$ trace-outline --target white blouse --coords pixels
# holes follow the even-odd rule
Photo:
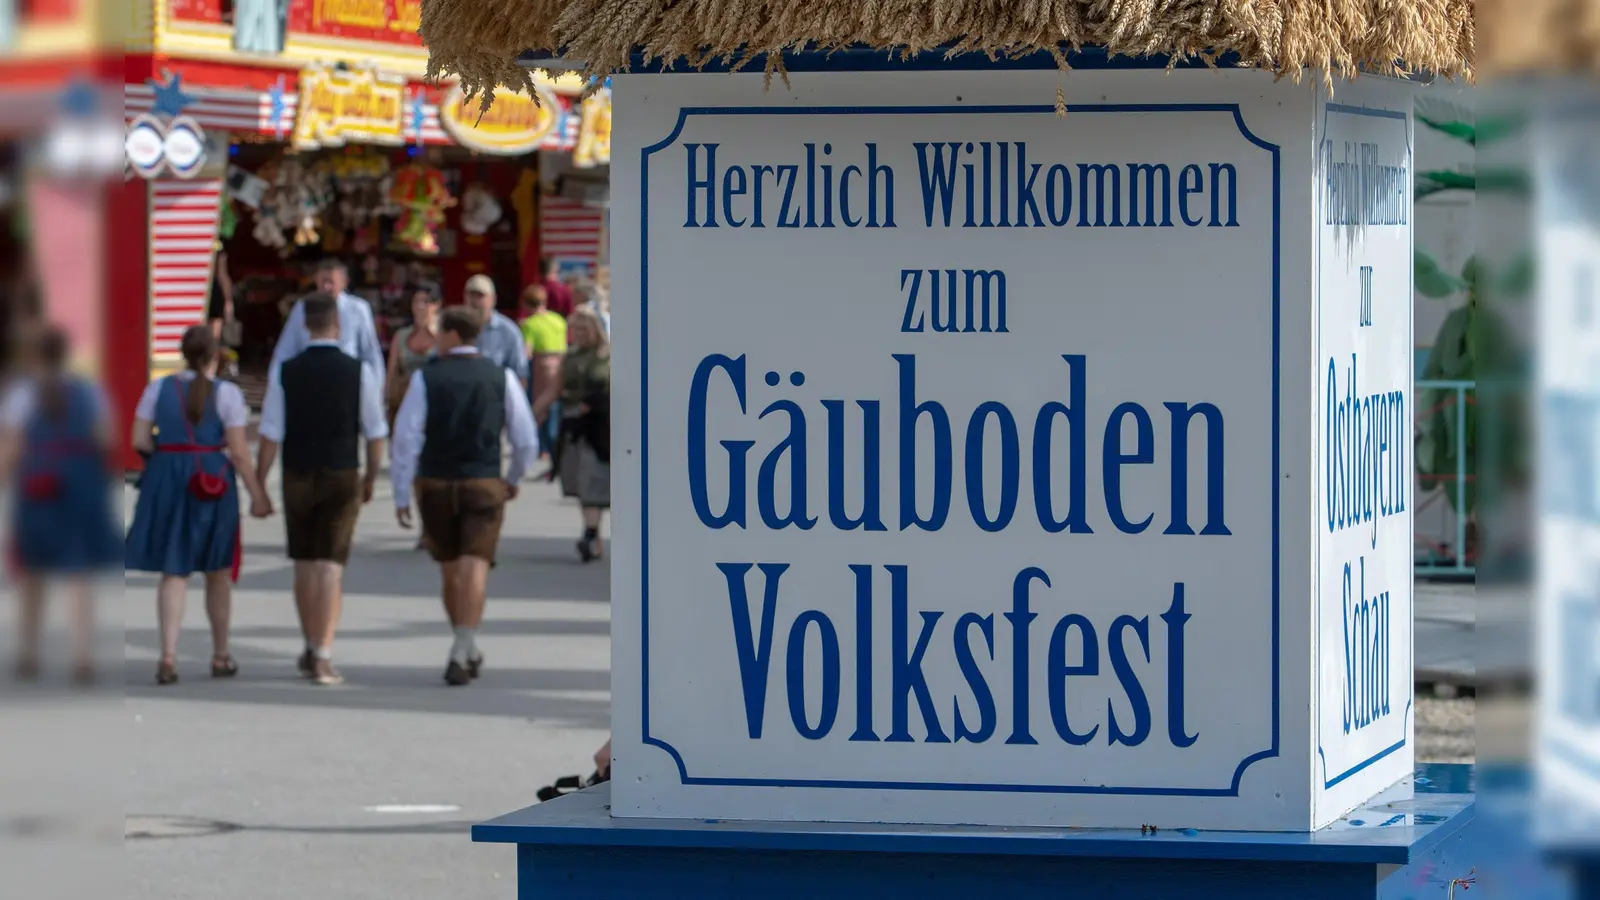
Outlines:
[[[30,376],[14,381],[5,391],[4,399],[0,401],[0,427],[11,429],[22,429],[28,425],[37,407],[39,382]],[[108,414],[108,403],[105,395],[98,385],[92,385],[91,390],[97,418],[104,420]]]
[[[249,409],[242,391],[235,383],[213,379],[214,397],[219,416],[225,428],[246,427],[249,419]],[[153,381],[147,386],[136,407],[135,420],[154,421],[156,406],[165,382],[164,378]],[[182,380],[191,381],[196,377],[192,370],[182,370],[175,376]]]

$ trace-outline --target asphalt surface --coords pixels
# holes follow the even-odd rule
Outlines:
[[[213,681],[207,670],[209,643],[199,580],[192,584],[177,686],[158,688],[152,681],[159,648],[152,577],[133,573],[104,587],[100,612],[106,682],[91,695],[67,690],[59,635],[45,686],[0,691],[0,870],[32,899],[114,896],[131,900],[333,898],[344,900],[508,900],[516,891],[513,849],[469,842],[470,824],[531,804],[537,789],[563,774],[588,774],[590,756],[607,734],[610,696],[608,571],[603,564],[580,565],[573,549],[579,514],[550,485],[529,482],[509,510],[480,644],[487,656],[484,679],[468,689],[448,688],[440,679],[451,638],[437,596],[437,570],[394,522],[386,484],[361,517],[336,659],[348,683],[323,689],[297,679],[293,665],[302,645],[290,595],[290,564],[282,558],[282,520],[246,521],[244,573],[235,596],[234,651],[243,671],[232,681]],[[1418,585],[1418,666],[1460,670],[1471,665],[1477,611],[1472,585]],[[1473,757],[1473,701],[1419,698],[1419,757],[1465,761]],[[0,641],[12,641],[8,615],[0,623]]]
[[[159,651],[153,577],[129,573],[120,607],[125,619],[125,742],[117,757],[126,792],[126,888],[117,895],[133,900],[312,898],[503,900],[515,896],[513,849],[469,843],[470,824],[534,803],[537,789],[563,774],[587,773],[609,727],[609,592],[607,567],[577,561],[578,514],[549,484],[529,482],[509,509],[479,644],[486,657],[484,676],[470,688],[448,688],[441,679],[451,638],[438,597],[438,570],[395,523],[387,485],[363,512],[346,581],[346,601],[334,659],[348,681],[339,687],[316,687],[296,677],[295,660],[303,646],[292,603],[290,564],[282,558],[282,519],[246,520],[244,570],[235,594],[233,650],[242,670],[235,680],[212,680],[208,668],[210,647],[199,580],[193,582],[180,652],[180,683],[160,688],[152,681]]]

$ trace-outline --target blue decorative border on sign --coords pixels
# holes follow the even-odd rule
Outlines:
[[[1322,765],[1323,790],[1329,790],[1405,747],[1409,739],[1408,724],[1414,703],[1414,691],[1401,718],[1402,736],[1400,740],[1331,778],[1327,775],[1327,761],[1321,739],[1322,716],[1320,706],[1316,718],[1317,755]],[[1402,111],[1328,102],[1324,106],[1324,116],[1319,137],[1326,134],[1329,115],[1335,113],[1375,118],[1396,119],[1407,125],[1406,161],[1414,176],[1414,162],[1410,131],[1410,115]],[[1321,562],[1319,550],[1317,559],[1318,573],[1316,598],[1317,646],[1317,672],[1321,671]],[[1414,281],[1414,266],[1408,268],[1408,299],[1415,296]],[[1410,374],[1408,399],[1415,400],[1415,363]],[[1408,323],[1407,347],[1414,347],[1414,316]],[[1317,361],[1323,359],[1320,321],[1317,330]],[[1321,205],[1325,200],[1320,189],[1318,193],[1319,228],[1328,227],[1322,224]],[[1319,232],[1317,243],[1317,257],[1319,274],[1321,269],[1321,237]],[[1413,667],[1415,637],[1413,629],[1411,655]],[[1321,297],[1319,284],[1318,291],[1318,314],[1320,318]],[[1321,160],[1320,143],[1317,149],[1317,160]],[[1414,613],[1415,596],[1413,591],[1411,608]]]
[[[1140,786],[911,782],[690,776],[683,756],[672,744],[650,734],[649,623],[650,562],[649,547],[649,283],[649,156],[676,143],[690,116],[881,115],[1058,114],[1055,105],[886,106],[872,107],[681,107],[674,128],[665,138],[640,150],[640,291],[641,379],[640,383],[641,559],[640,623],[641,631],[641,742],[663,750],[676,762],[681,784],[711,786],[832,788],[891,790],[1214,797],[1238,797],[1245,771],[1256,762],[1280,756],[1281,697],[1280,522],[1281,179],[1281,146],[1261,139],[1246,126],[1239,103],[1168,103],[1164,104],[1067,104],[1066,113],[1224,113],[1230,115],[1244,139],[1272,154],[1272,243],[1271,266],[1272,329],[1271,673],[1271,746],[1240,760],[1227,787],[1211,788]]]

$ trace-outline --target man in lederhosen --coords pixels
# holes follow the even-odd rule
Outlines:
[[[391,470],[397,519],[401,527],[410,528],[413,481],[426,546],[441,568],[443,602],[455,636],[444,677],[450,686],[468,685],[480,672],[484,660],[475,643],[484,612],[487,577],[495,556],[506,503],[517,495],[519,482],[538,457],[539,443],[529,403],[516,373],[479,354],[475,343],[482,327],[482,314],[468,307],[452,307],[441,314],[436,358],[414,373],[396,418]],[[512,450],[509,467],[502,469],[502,435],[508,435]]]
[[[333,295],[319,291],[300,302],[309,339],[304,351],[284,361],[270,381],[262,413],[257,473],[263,484],[282,446],[284,471],[282,485],[288,556],[295,562],[294,594],[307,646],[298,663],[302,675],[326,686],[343,682],[332,663],[331,646],[342,606],[342,581],[360,508],[371,499],[388,430],[382,398],[382,374],[341,350],[339,304]],[[362,473],[357,446],[365,437],[366,467]]]

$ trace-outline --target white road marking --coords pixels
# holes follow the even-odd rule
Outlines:
[[[456,805],[438,804],[388,804],[363,807],[366,812],[385,814],[434,814],[456,812],[460,811],[460,807]]]

